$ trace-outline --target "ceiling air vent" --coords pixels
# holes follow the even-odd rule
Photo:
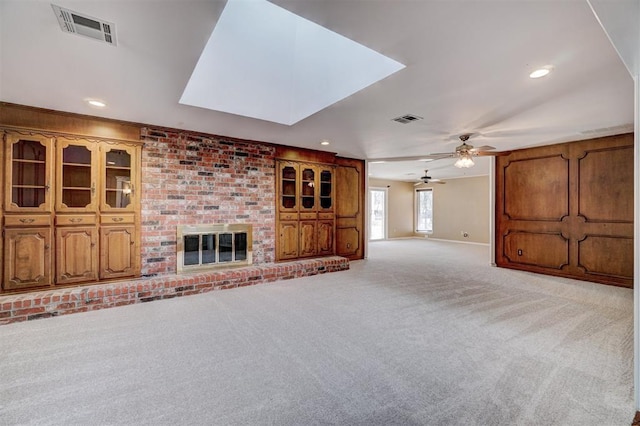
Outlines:
[[[407,124],[412,122],[418,120],[422,119],[422,117],[410,114],[408,114],[392,119],[392,120],[403,124]]]
[[[111,45],[116,46],[115,28],[115,24],[66,9],[52,4],[52,7],[60,25],[61,29],[65,32],[76,34],[104,42]]]

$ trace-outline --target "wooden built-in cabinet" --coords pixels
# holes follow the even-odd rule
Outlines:
[[[329,153],[281,148],[277,150],[278,159],[276,163],[276,260],[280,261],[306,257],[335,255],[344,256],[351,260],[364,258],[364,162],[360,160],[342,158]]]
[[[335,253],[334,237],[335,233],[334,194],[334,181],[335,169],[334,165],[284,160],[277,160],[277,223],[276,260],[284,260],[307,257],[331,255]]]
[[[71,284],[138,275],[140,271],[139,247],[139,205],[140,157],[141,143],[90,138],[11,128],[2,130],[4,145],[3,279],[2,290],[9,291]]]

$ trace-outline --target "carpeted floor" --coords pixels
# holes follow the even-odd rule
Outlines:
[[[505,270],[488,266],[488,247],[424,240],[402,240],[371,243],[369,260],[353,262],[349,271],[105,310],[15,324],[0,327],[0,425],[25,424],[90,425],[100,424],[269,425],[629,425],[633,417],[632,290]]]

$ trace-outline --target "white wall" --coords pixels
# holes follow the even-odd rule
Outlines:
[[[490,238],[490,181],[488,176],[447,179],[445,184],[422,185],[421,188],[429,187],[433,188],[433,215],[433,233],[428,237],[432,238],[489,244]],[[469,235],[464,238],[463,233]]]

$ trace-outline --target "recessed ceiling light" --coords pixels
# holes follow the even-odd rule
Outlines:
[[[86,99],[86,102],[93,107],[102,108],[106,107],[106,103],[100,100],[94,99]]]
[[[537,69],[529,74],[529,78],[535,79],[540,78],[546,76],[551,72],[552,68],[551,66],[547,66],[542,68]]]
[[[320,144],[324,146],[330,145],[330,142],[326,140],[325,140],[320,143]]]

